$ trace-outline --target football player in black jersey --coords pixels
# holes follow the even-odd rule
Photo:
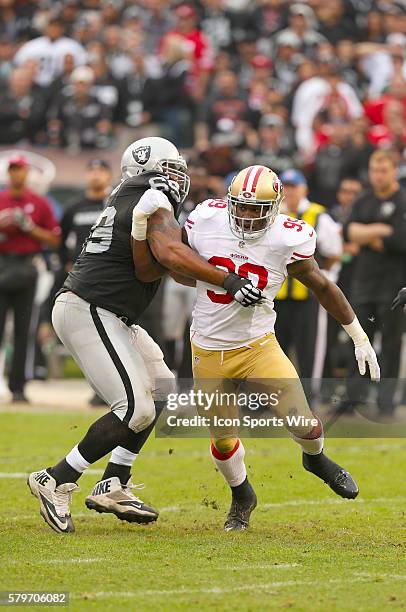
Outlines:
[[[101,480],[86,499],[87,507],[102,512],[113,512],[119,519],[138,523],[155,521],[159,513],[131,493],[131,465],[148,436],[168,394],[173,388],[174,376],[164,363],[161,349],[136,322],[156,293],[164,269],[144,283],[136,277],[134,264],[136,240],[146,238],[148,216],[158,208],[167,230],[164,248],[160,256],[160,264],[176,273],[225,288],[242,306],[251,306],[261,302],[261,293],[248,279],[227,273],[209,264],[179,240],[181,230],[174,217],[177,205],[183,201],[190,189],[186,162],[173,144],[162,138],[152,137],[136,141],[124,152],[121,164],[122,180],[110,195],[105,208],[92,228],[80,254],[56,298],[52,315],[54,327],[59,337],[80,366],[90,384],[112,410],[92,424],[84,438],[57,465],[31,473],[27,481],[31,492],[40,501],[40,513],[51,528],[60,533],[74,532],[70,509],[72,493],[78,489],[76,482],[87,467],[112,451],[111,458]]]

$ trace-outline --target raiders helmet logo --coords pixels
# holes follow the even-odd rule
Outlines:
[[[132,151],[132,154],[133,158],[137,164],[141,165],[145,165],[148,161],[150,159],[151,151],[151,147],[149,146],[142,146]]]

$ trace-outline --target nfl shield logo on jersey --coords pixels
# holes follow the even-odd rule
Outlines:
[[[150,157],[151,153],[151,147],[149,146],[142,146],[132,151],[132,155],[136,163],[141,165],[145,165],[148,161]]]

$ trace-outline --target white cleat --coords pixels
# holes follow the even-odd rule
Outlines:
[[[70,512],[70,505],[73,492],[79,490],[79,486],[74,483],[65,483],[57,486],[54,478],[44,469],[39,471],[31,473],[27,480],[27,484],[32,494],[37,497],[40,503],[40,514],[51,528],[60,533],[71,533],[75,531]]]
[[[96,484],[91,494],[86,498],[85,503],[87,507],[100,513],[112,513],[120,519],[128,522],[143,523],[149,523],[157,520],[159,513],[153,508],[146,504],[132,493],[132,489],[138,489],[143,488],[143,485],[135,485],[131,483],[131,479],[123,486],[118,477],[112,477],[101,481]]]

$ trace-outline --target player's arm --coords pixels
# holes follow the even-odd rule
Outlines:
[[[174,273],[221,287],[223,287],[227,274],[223,271],[210,264],[182,242],[182,230],[174,217],[173,213],[160,207],[148,220],[147,235],[147,239],[153,255],[159,263],[169,270]]]
[[[329,314],[337,320],[352,339],[355,347],[355,354],[361,375],[365,374],[366,368],[366,363],[368,363],[370,374],[372,380],[379,380],[380,376],[380,370],[375,352],[366,334],[360,324],[351,306],[343,293],[338,286],[323,275],[318,266],[314,258],[293,262],[287,266],[288,275],[301,282],[314,293],[321,305],[326,309]]]
[[[152,282],[159,279],[169,271],[156,261],[153,256],[147,240],[135,240],[131,237],[132,250],[135,272],[138,279],[143,282]]]
[[[240,277],[233,273],[227,273],[211,265],[182,242],[181,229],[174,217],[173,210],[167,197],[163,192],[167,192],[173,197],[173,186],[176,182],[160,179],[159,184],[144,194],[132,211],[132,219],[131,236],[133,240],[132,252],[136,274],[138,269],[143,278],[152,278],[154,273],[161,272],[156,268],[151,267],[153,263],[147,250],[147,245],[138,245],[133,243],[145,243],[147,238],[154,259],[163,267],[179,275],[202,281],[217,286],[223,287],[235,300],[245,307],[252,306],[260,303],[262,299],[262,292],[248,279]],[[138,257],[142,263],[138,265]]]

